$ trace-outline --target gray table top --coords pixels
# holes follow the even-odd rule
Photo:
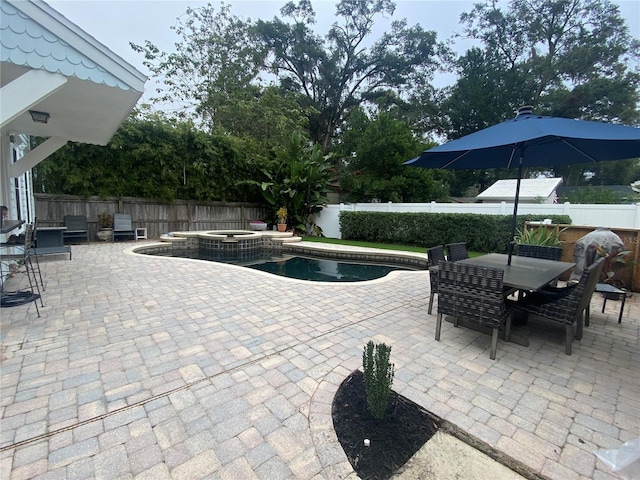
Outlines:
[[[575,267],[575,263],[525,257],[513,256],[511,265],[507,265],[508,255],[504,254],[491,253],[491,254],[484,255],[459,261],[459,262],[488,267],[500,268],[504,270],[503,282],[505,286],[521,290],[537,291],[555,280],[563,274]]]
[[[0,234],[3,234],[8,233],[24,224],[26,222],[23,220],[18,220],[4,219],[0,228]]]

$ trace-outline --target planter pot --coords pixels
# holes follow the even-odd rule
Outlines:
[[[99,240],[104,241],[108,241],[112,239],[113,237],[113,229],[109,228],[100,228],[96,235]]]
[[[279,232],[285,232],[287,228],[287,224],[283,223],[278,223],[277,226]]]
[[[267,224],[264,222],[250,222],[250,228],[255,231],[263,231],[267,228]]]

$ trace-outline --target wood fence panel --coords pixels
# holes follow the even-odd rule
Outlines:
[[[155,200],[129,197],[116,198],[82,197],[67,195],[35,194],[35,209],[39,226],[63,226],[65,215],[84,215],[88,218],[90,240],[95,240],[97,231],[97,215],[102,212],[131,214],[134,228],[141,227],[147,228],[148,238],[158,238],[163,234],[174,231],[238,229],[249,230],[249,221],[257,219],[269,219],[269,211],[259,204],[216,202],[197,202],[180,200],[164,204]]]
[[[574,262],[574,249],[576,241],[595,230],[595,227],[572,225],[553,225],[555,224],[544,225],[527,223],[527,228],[535,228],[542,226],[548,229],[556,229],[561,231],[560,236],[562,243],[563,250],[562,261]],[[640,229],[612,228],[610,230],[621,238],[627,250],[631,252],[631,256],[635,261],[640,261]],[[640,291],[640,264],[631,267],[622,272],[621,277],[627,288],[633,291]],[[568,274],[561,278],[566,279],[570,276]]]

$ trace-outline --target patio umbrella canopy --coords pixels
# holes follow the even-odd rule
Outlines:
[[[533,115],[531,107],[522,107],[515,118],[484,129],[425,151],[418,157],[403,163],[407,165],[425,168],[460,169],[518,168],[508,265],[511,264],[521,177],[523,167],[557,166],[574,164],[627,159],[640,157],[640,129],[635,127],[597,122]]]

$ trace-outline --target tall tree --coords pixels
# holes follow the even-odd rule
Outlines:
[[[207,121],[215,123],[216,110],[221,105],[225,105],[230,96],[244,94],[248,96],[254,95],[253,91],[245,92],[244,89],[258,81],[258,69],[254,60],[255,51],[252,39],[248,34],[250,23],[232,14],[228,5],[221,4],[220,9],[216,11],[211,5],[199,9],[187,8],[186,12],[171,29],[177,34],[181,41],[175,43],[175,52],[163,52],[150,41],[145,41],[144,45],[131,44],[133,50],[145,54],[145,65],[156,76],[163,81],[163,87],[159,87],[154,101],[176,103],[177,114],[185,115],[195,110]]]
[[[522,81],[520,89],[508,89],[504,94],[511,102],[530,101],[539,111],[578,118],[629,123],[636,123],[640,120],[638,87],[640,80],[637,63],[640,53],[640,42],[630,36],[628,28],[616,5],[607,0],[512,0],[507,10],[499,9],[497,0],[488,0],[473,7],[472,11],[462,15],[461,20],[466,26],[465,34],[481,41],[489,59],[497,58],[504,67],[499,72],[514,75]],[[486,69],[496,68],[493,62],[487,62]],[[505,118],[511,115],[512,111],[505,111]],[[636,68],[631,67],[636,61]]]
[[[419,25],[408,27],[406,19],[393,21],[388,31],[375,41],[371,39],[373,26],[377,18],[394,13],[395,5],[391,0],[340,0],[336,6],[336,20],[324,40],[313,32],[312,26],[315,22],[315,13],[309,0],[287,3],[281,10],[282,17],[290,19],[292,24],[276,18],[271,21],[257,21],[256,31],[268,55],[264,66],[272,73],[278,76],[283,87],[304,94],[307,104],[315,109],[316,114],[310,118],[310,136],[328,150],[347,110],[361,103],[370,95],[376,92],[391,89],[399,93],[415,88],[431,79],[437,64],[436,60],[437,48],[435,32],[422,29]]]
[[[418,202],[447,199],[448,191],[447,181],[452,172],[430,170],[403,166],[403,162],[417,155],[424,147],[412,132],[410,125],[390,112],[383,112],[370,119],[361,109],[354,109],[349,117],[340,147],[344,158],[349,159],[345,171],[341,177],[341,188],[347,192],[346,199],[350,201],[369,201],[374,198],[384,202]]]
[[[565,117],[633,124],[640,123],[640,75],[637,67],[640,50],[640,43],[631,37],[617,6],[606,0],[511,0],[506,9],[500,8],[496,0],[486,0],[461,16],[465,29],[464,35],[482,42],[453,61],[453,66],[460,77],[454,86],[446,90],[442,108],[440,132],[452,139],[513,117],[516,108],[524,104],[532,104],[538,113]],[[573,166],[570,171],[572,179],[584,179],[586,166]],[[569,174],[561,169],[551,170],[547,174],[556,175]]]

